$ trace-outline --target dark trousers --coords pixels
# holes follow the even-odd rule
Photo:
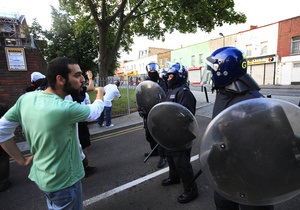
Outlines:
[[[150,133],[147,127],[146,126],[145,131],[146,140],[149,142],[151,150],[153,150],[153,149],[157,144],[157,143],[153,138]],[[154,152],[152,153],[157,154],[161,157],[164,158],[166,157],[166,152],[165,148],[161,147],[163,146],[158,145],[158,146],[154,151]]]
[[[237,203],[229,200],[225,198],[216,192],[214,192],[214,199],[216,207],[216,210],[273,210],[274,208],[274,206],[273,205],[263,206],[251,206],[240,204]]]
[[[0,191],[2,191],[6,190],[9,186],[9,175],[10,171],[9,156],[3,149],[0,145]]]
[[[196,190],[197,190],[197,186],[195,182],[191,183],[192,178],[193,180],[194,174],[193,169],[191,163],[190,164],[191,151],[191,147],[190,149],[179,151],[172,151],[166,150],[168,164],[169,166],[169,178],[172,180],[177,181],[181,179],[183,183],[184,190],[186,191],[190,191],[191,189]]]
[[[80,143],[82,147],[83,150],[91,145],[90,139],[90,135],[88,126],[88,122],[79,122],[78,125],[78,132]]]
[[[104,120],[104,111],[105,109],[106,115],[106,121],[105,119],[106,123],[106,126],[110,126],[111,124],[111,113],[112,107],[104,107],[104,109],[100,116],[98,119],[98,124],[101,126],[103,124]]]

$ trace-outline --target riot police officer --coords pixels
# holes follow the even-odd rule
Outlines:
[[[247,62],[246,57],[244,53],[238,49],[234,47],[224,47],[217,50],[210,55],[207,59],[207,70],[211,71],[212,74],[213,88],[211,89],[216,90],[216,98],[213,110],[213,114],[212,118],[216,117],[220,112],[232,105],[245,100],[255,98],[263,97],[263,95],[259,92],[260,88],[259,86],[247,72]],[[269,210],[273,209],[273,206],[249,206],[236,203],[225,198],[216,192],[214,192],[214,199],[217,210],[223,210],[227,209],[234,210],[250,210],[252,209]]]
[[[159,84],[162,89],[163,89],[166,94],[167,91],[167,85],[165,81],[161,78],[160,78],[158,73],[159,67],[159,65],[158,64],[154,62],[150,62],[146,67],[146,70],[148,74],[148,76],[147,80],[150,80]],[[158,145],[156,149],[152,152],[152,156],[160,156],[159,162],[158,162],[157,166],[158,168],[162,168],[166,165],[167,161],[166,160],[166,156],[165,149],[159,145]],[[157,144],[157,143],[153,138],[151,135],[147,126],[147,114],[142,112],[139,112],[140,116],[143,117],[145,132],[146,140],[149,142],[151,150],[153,150]],[[145,157],[147,157],[149,153],[145,153]]]
[[[180,183],[181,179],[183,183],[184,192],[177,197],[177,201],[181,203],[187,203],[195,199],[198,195],[198,191],[197,186],[195,182],[190,183],[193,180],[194,174],[192,166],[190,162],[191,152],[192,148],[187,149],[179,151],[173,151],[167,150],[167,159],[169,166],[169,177],[161,182],[162,186],[167,186]],[[186,68],[179,63],[175,63],[167,72],[168,78],[168,90],[166,98],[166,101],[175,102],[180,104],[187,108],[194,116],[196,109],[196,100],[193,94],[189,89],[187,85],[188,72]]]

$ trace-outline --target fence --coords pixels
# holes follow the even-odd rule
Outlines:
[[[125,115],[137,111],[137,105],[136,107],[134,92],[135,94],[135,89],[140,82],[144,80],[145,80],[145,76],[132,76],[127,78],[127,77],[119,76],[110,76],[112,77],[102,78],[95,78],[95,81],[96,87],[99,83],[101,87],[102,85],[100,84],[114,84],[118,79],[120,82],[119,90],[122,96],[120,99],[115,99],[113,102],[112,117],[115,117]]]

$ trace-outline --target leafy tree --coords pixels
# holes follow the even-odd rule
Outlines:
[[[33,21],[32,25],[28,26],[25,27],[23,31],[24,34],[27,39],[30,39],[30,35],[32,35],[34,39],[36,47],[40,50],[42,54],[45,54],[45,49],[46,49],[48,45],[47,46],[47,42],[45,39],[45,31],[42,30],[42,27],[38,22],[36,18],[34,18]]]
[[[92,16],[96,24],[98,31],[98,68],[100,77],[107,77],[109,68],[116,57],[120,48],[128,52],[132,43],[134,35],[141,36],[146,36],[150,39],[165,39],[164,34],[168,32],[170,33],[177,30],[183,33],[193,33],[199,28],[206,32],[210,32],[217,26],[221,26],[225,23],[231,24],[244,23],[246,20],[245,14],[234,12],[234,0],[140,0],[59,0],[61,6],[73,15]]]
[[[164,40],[164,33],[177,30],[183,33],[194,32],[199,28],[206,32],[210,32],[216,26],[221,26],[225,23],[232,24],[245,22],[246,18],[244,14],[236,13],[233,8],[235,4],[233,0],[162,0],[105,0],[60,0],[60,5],[68,10],[72,14],[83,14],[92,15],[98,28],[99,38],[99,55],[98,59],[99,69],[99,75],[105,78],[108,74],[107,70],[115,58],[117,53],[120,48],[126,51],[130,50],[134,35],[141,36],[147,36],[151,39],[160,39]],[[113,45],[109,48],[107,44],[109,39],[114,39]],[[110,33],[114,33],[112,38]]]
[[[49,45],[45,53],[48,61],[52,60],[54,58],[64,56],[73,58],[78,62],[81,67],[83,71],[90,70],[96,72],[97,66],[94,60],[97,56],[97,50],[94,46],[98,45],[93,36],[97,31],[96,30],[93,22],[86,20],[80,16],[72,17],[68,12],[61,10],[57,10],[52,7],[52,20],[53,20],[51,29],[45,33],[45,35],[49,43]]]

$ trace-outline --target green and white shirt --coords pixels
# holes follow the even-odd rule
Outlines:
[[[37,184],[41,190],[48,192],[52,192],[66,188],[74,184],[84,177],[84,170],[82,164],[76,132],[76,123],[79,122],[94,120],[99,117],[104,107],[102,100],[96,100],[92,105],[81,105],[75,102],[65,100],[54,94],[50,94],[42,91],[38,91],[27,93],[20,97],[16,103],[0,120],[0,142],[3,142],[11,138],[16,127],[21,124],[28,144],[31,152],[34,156],[33,162],[29,176],[29,178]]]

